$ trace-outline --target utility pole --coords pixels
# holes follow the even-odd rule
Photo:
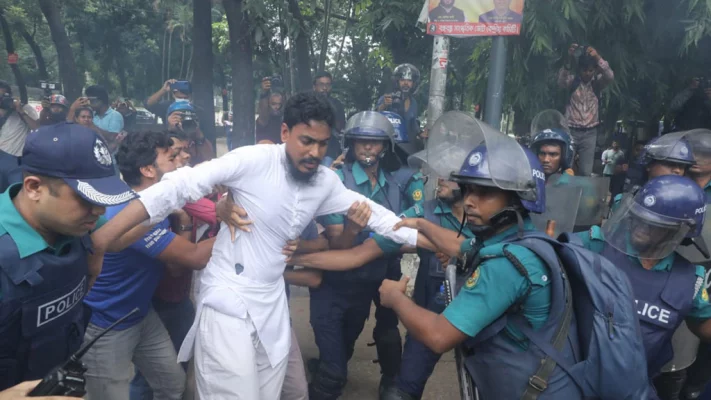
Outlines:
[[[500,131],[506,69],[507,54],[506,39],[502,36],[496,36],[492,38],[492,45],[490,57],[489,73],[484,116],[484,121],[496,129]]]
[[[429,130],[437,119],[443,114],[445,101],[445,95],[447,76],[448,56],[449,50],[450,38],[446,36],[435,36],[434,39],[430,81],[430,89],[428,102],[427,119],[427,129]]]

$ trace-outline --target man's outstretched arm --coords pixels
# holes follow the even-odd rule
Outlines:
[[[219,185],[234,187],[240,176],[250,171],[252,160],[259,159],[267,163],[268,159],[263,153],[268,149],[256,150],[250,147],[246,147],[227,154],[222,157],[201,164],[193,168],[184,167],[165,175],[160,182],[141,192],[139,199],[133,201],[91,236],[95,246],[100,249],[107,249],[110,243],[120,237],[139,224],[148,219],[152,224],[164,219],[175,210],[183,207],[188,201],[195,201],[212,192],[214,186]]]

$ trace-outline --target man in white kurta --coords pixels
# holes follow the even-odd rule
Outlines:
[[[337,175],[329,169],[319,165],[326,151],[334,116],[327,100],[314,93],[304,93],[292,97],[286,105],[281,145],[261,145],[238,148],[224,156],[191,168],[183,168],[165,175],[162,181],[141,193],[140,202],[130,205],[113,219],[122,219],[128,225],[135,224],[148,215],[152,222],[162,220],[174,210],[211,192],[216,185],[226,186],[238,204],[246,210],[251,221],[250,232],[239,232],[233,243],[228,229],[220,229],[211,259],[200,279],[196,319],[180,350],[178,361],[187,361],[193,354],[195,359],[197,389],[201,399],[219,399],[278,400],[285,374],[291,337],[288,306],[282,277],[285,267],[285,255],[281,252],[287,241],[297,239],[305,227],[314,217],[336,213],[346,213],[354,202],[367,201],[373,212],[367,224],[371,230],[402,244],[416,246],[417,232],[410,229],[393,230],[393,226],[401,220],[387,209],[344,187]]]

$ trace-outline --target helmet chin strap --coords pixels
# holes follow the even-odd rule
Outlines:
[[[491,217],[489,224],[485,225],[478,225],[468,224],[469,228],[475,236],[485,239],[494,235],[500,228],[514,224],[518,224],[518,230],[517,234],[519,238],[523,238],[524,226],[523,216],[520,207],[516,206],[508,206]],[[467,220],[465,215],[462,221],[459,232],[458,237],[461,235]]]

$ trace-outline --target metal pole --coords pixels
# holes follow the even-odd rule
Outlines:
[[[492,41],[489,72],[484,119],[486,123],[497,129],[500,129],[502,112],[502,107],[504,92],[504,86],[506,71],[507,50],[505,37],[501,36],[495,36]]]
[[[435,36],[434,38],[430,84],[430,89],[428,102],[427,119],[427,129],[429,130],[437,119],[443,114],[445,101],[445,96],[447,76],[448,55],[449,49],[449,37],[443,36]]]

